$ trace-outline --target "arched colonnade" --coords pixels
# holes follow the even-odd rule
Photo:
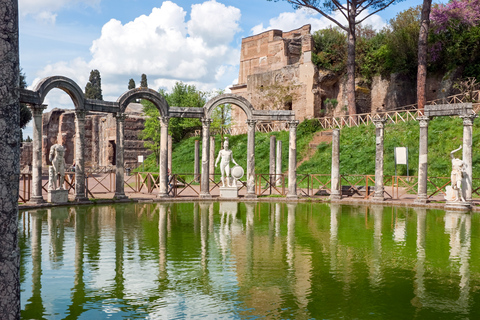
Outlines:
[[[247,192],[246,197],[255,197],[255,130],[257,121],[288,121],[290,130],[289,143],[289,197],[297,197],[296,174],[296,131],[298,122],[295,118],[293,111],[278,110],[274,111],[256,110],[246,98],[232,94],[223,94],[213,98],[202,108],[169,106],[163,97],[156,91],[146,88],[137,88],[129,90],[120,96],[116,102],[86,99],[82,90],[73,80],[62,76],[53,76],[42,79],[33,90],[21,89],[20,94],[20,102],[26,103],[32,112],[33,118],[33,144],[32,177],[33,184],[31,202],[38,203],[43,203],[42,189],[42,115],[47,106],[43,104],[47,94],[54,88],[60,89],[67,93],[71,98],[75,108],[75,142],[76,146],[75,151],[76,174],[75,183],[75,201],[86,201],[84,154],[85,148],[85,117],[88,112],[112,113],[115,117],[117,126],[116,173],[115,198],[126,198],[124,190],[124,122],[126,117],[125,112],[128,104],[139,99],[144,99],[153,103],[159,109],[161,129],[160,154],[160,188],[158,197],[167,197],[168,173],[168,131],[169,119],[173,117],[190,118],[199,118],[202,123],[202,169],[200,198],[211,198],[209,190],[210,151],[210,126],[212,122],[212,112],[218,105],[229,104],[236,105],[244,111],[247,117],[248,133],[247,168]]]

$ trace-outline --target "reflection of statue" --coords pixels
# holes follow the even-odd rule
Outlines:
[[[65,149],[62,145],[58,144],[54,144],[50,149],[49,159],[53,165],[49,167],[49,182],[48,189],[53,190],[63,190],[65,171],[65,162],[64,157],[65,153]],[[57,185],[57,179],[58,181],[58,188]]]
[[[224,149],[220,150],[220,151],[217,158],[215,162],[215,166],[216,168],[220,159],[221,159],[220,167],[221,171],[221,176],[222,186],[225,187],[225,177],[226,179],[227,186],[232,186],[234,185],[230,185],[229,181],[230,173],[230,161],[231,161],[237,165],[238,165],[236,161],[233,159],[232,150],[229,150],[229,144],[228,139],[226,136],[224,143]]]
[[[462,149],[462,145],[459,148],[452,151],[450,155],[452,161],[451,182],[451,186],[446,187],[447,194],[445,197],[447,201],[461,201],[465,202],[463,195],[463,190],[462,185],[466,170],[466,165],[464,161],[460,159],[454,157],[454,153]]]

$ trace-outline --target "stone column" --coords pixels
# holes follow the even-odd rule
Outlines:
[[[427,190],[428,166],[428,129],[429,117],[425,116],[417,117],[420,126],[419,149],[419,155],[418,178],[418,190],[417,197],[414,203],[419,204],[426,204],[428,199]]]
[[[273,186],[275,182],[275,176],[276,154],[276,136],[272,135],[270,137],[270,154],[269,171],[270,177],[269,182],[270,180],[270,186]]]
[[[115,192],[115,199],[126,199],[127,197],[124,192],[124,171],[125,173],[124,166],[124,123],[127,116],[123,113],[118,112],[114,115],[116,119],[116,124],[117,128],[116,133],[116,169]]]
[[[255,171],[255,134],[256,120],[250,119],[246,121],[248,126],[248,134],[247,157],[247,189],[246,198],[256,198],[255,187],[255,178],[256,180]]]
[[[86,197],[85,180],[84,153],[85,147],[85,123],[86,111],[80,110],[75,110],[75,127],[76,125],[75,143],[75,201],[85,201],[89,199]]]
[[[210,176],[209,172],[210,168],[210,160],[211,155],[210,148],[210,126],[213,120],[204,118],[202,121],[202,162],[201,183],[201,187],[200,198],[211,198],[209,190],[209,180]]]
[[[200,142],[199,140],[195,140],[194,151],[194,173],[195,181],[199,181],[198,177],[200,174]]]
[[[296,142],[297,136],[297,127],[299,123],[298,120],[288,121],[289,127],[289,154],[288,185],[288,191],[287,198],[297,198],[297,176],[296,178],[297,150],[296,151],[297,146]]]
[[[341,193],[340,170],[340,129],[333,129],[332,134],[332,154],[331,177],[331,200],[337,200],[341,199]]]
[[[282,184],[281,173],[282,175],[282,141],[277,141],[277,144],[276,149],[277,147],[276,154],[276,171],[275,169],[276,177],[276,184],[277,186],[281,186]]]
[[[466,173],[465,182],[464,189],[465,187],[464,193],[465,201],[471,204],[472,198],[472,145],[472,132],[473,122],[478,115],[474,114],[466,115],[460,117],[463,119],[463,161],[466,165],[465,173]]]
[[[156,196],[161,198],[168,197],[168,148],[168,134],[169,116],[164,116],[159,118],[161,126],[160,149],[160,162],[159,171],[160,179],[159,194]]]
[[[214,175],[215,169],[214,165],[215,159],[215,138],[216,137],[212,136],[210,138],[210,164],[209,162],[210,167],[209,168],[210,178],[214,180]]]
[[[44,203],[45,201],[42,195],[42,116],[43,112],[46,108],[46,105],[28,105],[31,111],[33,116],[33,141],[32,164],[32,194],[31,198],[29,202],[35,204]]]
[[[171,173],[172,173],[172,159],[173,145],[172,136],[170,135],[168,135],[168,162],[167,166]]]
[[[91,142],[92,154],[92,164],[94,167],[98,167],[100,162],[99,157],[100,149],[99,142],[100,144],[99,131],[99,116],[92,116],[91,120],[92,122],[92,138]]]
[[[373,200],[376,201],[384,201],[384,185],[383,181],[384,175],[384,125],[387,120],[383,118],[381,119],[377,119],[373,120],[376,128],[376,149],[375,172],[375,190]]]

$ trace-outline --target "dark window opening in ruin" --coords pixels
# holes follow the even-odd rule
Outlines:
[[[292,104],[293,104],[291,100],[290,101],[286,101],[284,104],[284,108],[285,106],[284,110],[292,110]]]
[[[114,140],[110,140],[108,144],[107,157],[107,164],[110,165],[116,165],[116,144]]]

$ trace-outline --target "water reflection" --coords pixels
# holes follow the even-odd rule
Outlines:
[[[478,318],[480,311],[477,306],[480,269],[478,242],[480,222],[477,216],[458,212],[420,209],[390,208],[374,205],[370,207],[352,207],[335,204],[307,204],[207,202],[206,203],[160,204],[58,208],[21,213],[20,221],[22,308],[22,317],[26,319],[85,319],[114,317],[163,319],[206,317],[243,318],[255,317],[280,318],[417,318]]]

